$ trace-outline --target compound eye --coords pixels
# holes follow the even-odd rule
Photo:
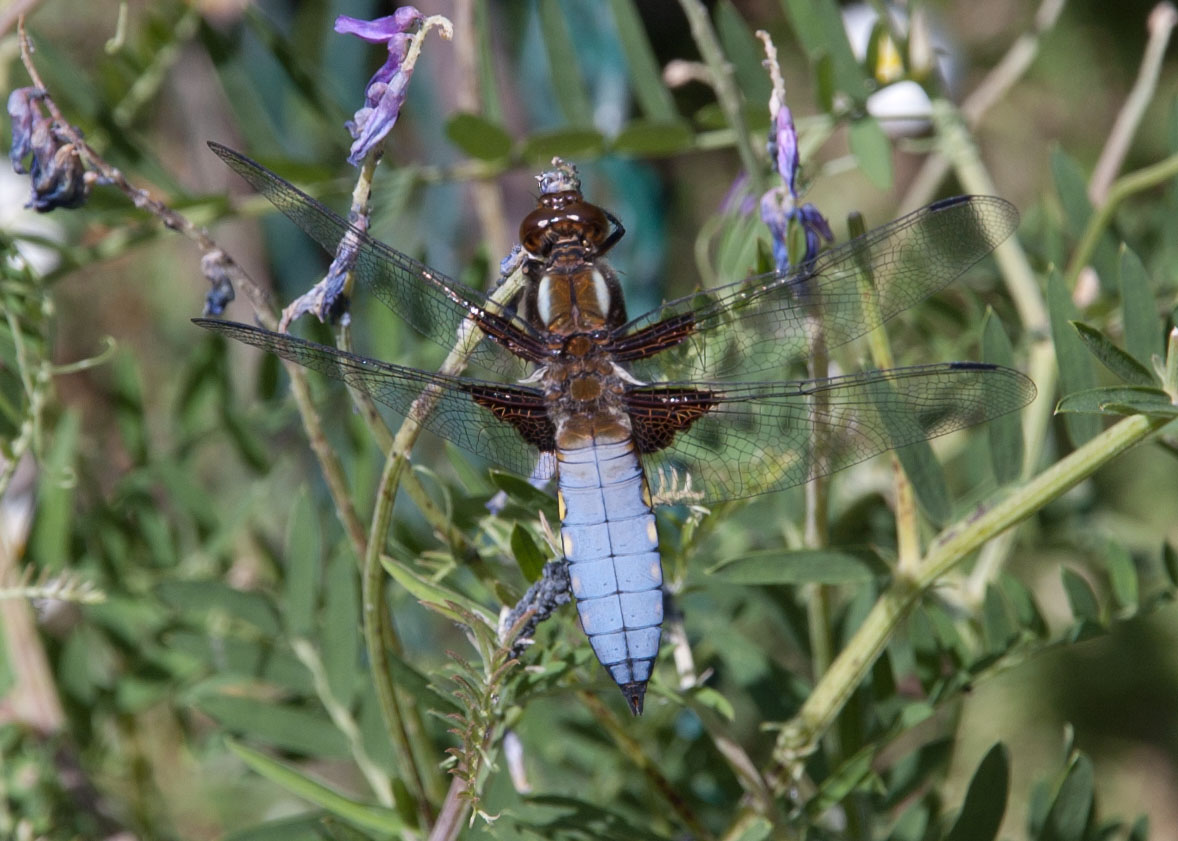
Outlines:
[[[545,253],[548,249],[548,239],[547,232],[553,220],[553,212],[546,208],[537,208],[526,217],[521,224],[519,232],[519,239],[525,250],[530,254],[537,255]]]
[[[584,229],[584,238],[588,243],[596,245],[604,241],[608,233],[608,221],[603,211],[596,206],[588,203],[582,203],[578,208],[578,217]]]

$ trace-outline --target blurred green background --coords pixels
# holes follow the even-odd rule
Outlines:
[[[370,800],[344,737],[329,721],[290,640],[310,636],[378,767],[393,765],[361,656],[356,569],[277,364],[244,347],[225,347],[193,326],[207,291],[196,248],[100,185],[84,209],[38,216],[22,211],[28,178],[0,176],[0,237],[45,241],[37,278],[11,268],[5,279],[4,440],[33,442],[3,499],[10,578],[27,565],[37,577],[73,572],[105,593],[104,603],[38,602],[36,640],[21,642],[19,616],[5,625],[7,660],[0,672],[0,750],[7,828],[26,818],[46,838],[174,838],[353,837],[347,825],[297,820],[267,836],[249,827],[306,811],[307,804],[250,770],[225,744],[226,735],[269,749],[359,800]],[[660,90],[685,131],[636,121],[650,102],[636,91],[614,3],[575,1],[438,3],[417,6],[456,21],[453,43],[430,36],[374,186],[374,235],[469,285],[487,289],[534,200],[534,175],[554,149],[578,160],[589,197],[622,218],[628,233],[610,259],[623,274],[631,316],[704,283],[738,279],[755,261],[748,222],[721,211],[742,165],[709,86],[696,81]],[[57,103],[94,146],[132,180],[201,224],[284,306],[323,274],[330,259],[244,187],[204,145],[211,139],[242,150],[343,212],[353,183],[344,129],[384,51],[331,32],[334,16],[389,14],[381,4],[310,2],[77,3],[47,0],[0,9],[0,69],[6,91],[26,84],[11,15],[27,8],[37,65]],[[1178,614],[1162,604],[1142,618],[1105,610],[1093,639],[1025,658],[1016,652],[892,748],[940,743],[936,775],[882,811],[881,824],[845,830],[848,837],[901,837],[889,822],[918,799],[933,812],[959,803],[978,760],[999,739],[1012,748],[1011,796],[1002,835],[1025,838],[1037,786],[1057,771],[1066,754],[1065,727],[1092,762],[1101,817],[1148,815],[1153,838],[1178,837]],[[1019,38],[1036,50],[1030,66],[986,112],[972,137],[998,192],[1024,212],[1020,237],[1040,278],[1065,264],[1083,223],[1070,215],[1126,101],[1146,48],[1150,3],[1071,3],[1040,33],[1036,20],[1053,6],[1004,1],[923,3],[951,71],[948,93],[958,101],[986,81]],[[872,227],[899,216],[929,155],[948,141],[924,131],[890,140],[874,158],[823,105],[823,62],[797,40],[807,3],[752,0],[708,4],[761,147],[769,89],[754,28],[773,33],[801,138],[807,195],[845,240],[847,213],[860,211]],[[1128,557],[1144,581],[1161,578],[1162,543],[1178,544],[1178,480],[1173,449],[1150,443],[1126,454],[1022,525],[1007,569],[1032,592],[1052,630],[1073,622],[1060,567],[1081,573],[1103,600],[1110,591],[1109,557]],[[567,608],[542,627],[529,660],[570,664],[564,683],[548,685],[513,720],[533,790],[643,815],[653,785],[625,745],[575,693],[585,687],[616,715],[622,711]],[[805,694],[804,587],[689,586],[679,601],[700,671],[712,668],[737,713],[732,737],[760,760],[771,741],[760,724],[787,718]],[[398,499],[390,555],[416,560],[492,610],[527,584],[511,563],[511,527],[537,528],[526,495],[496,523],[486,523],[484,504],[496,489],[479,460],[428,437],[414,451],[424,485],[483,552],[492,574],[464,569],[408,500]],[[1080,316],[1119,340],[1123,320],[1116,277],[1121,240],[1141,257],[1161,324],[1178,288],[1177,191],[1169,183],[1124,204],[1094,258],[1095,278],[1071,291]],[[740,804],[740,790],[688,711],[650,704],[643,720],[616,719],[649,761],[664,769],[707,830],[719,835]],[[1004,317],[1021,368],[1029,342],[991,266],[888,327],[900,364],[976,358],[986,305]],[[696,572],[724,559],[796,545],[804,495],[798,489],[734,506],[679,541],[692,515],[676,510],[659,519],[670,561]],[[834,479],[832,541],[895,556],[885,458]],[[406,659],[441,691],[414,695],[446,711],[448,650],[472,658],[465,634],[394,587],[394,615]],[[315,397],[362,520],[370,510],[382,459],[342,389],[313,378]],[[1176,153],[1178,64],[1168,55],[1119,171],[1132,172]],[[429,369],[443,356],[363,296],[353,306],[360,352]],[[942,451],[957,517],[1003,491],[981,465],[979,431]],[[635,2],[656,65],[700,60],[678,2]],[[547,837],[632,837],[633,824],[574,814]],[[100,356],[97,364],[40,382],[31,401],[17,355],[61,366]],[[522,807],[500,756],[481,804],[490,813]],[[488,134],[458,135],[455,114],[476,113],[510,137],[510,154],[494,155]],[[304,625],[291,619],[292,568],[314,569]],[[28,645],[45,653],[46,695],[21,685]],[[841,621],[851,627],[875,591],[868,587],[840,589]],[[1047,466],[1074,446],[1057,417],[1037,458]],[[695,837],[675,817],[645,815],[651,837]],[[444,759],[446,722],[427,716],[428,741]],[[951,171],[919,203],[962,191]],[[28,698],[45,715],[40,736],[29,729]],[[468,837],[524,831],[480,822]],[[227,316],[250,323],[254,314],[239,296]],[[303,324],[298,332],[330,342],[328,330]]]

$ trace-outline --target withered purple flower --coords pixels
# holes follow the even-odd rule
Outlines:
[[[230,270],[231,262],[223,250],[217,248],[204,254],[201,260],[201,271],[211,285],[207,294],[203,315],[208,316],[220,316],[228,304],[234,300],[235,296]]]
[[[789,253],[789,232],[791,223],[800,226],[804,235],[805,249],[800,261],[804,265],[816,256],[823,240],[833,241],[833,234],[827,221],[812,203],[798,204],[797,176],[800,168],[797,134],[790,110],[784,103],[784,96],[775,92],[776,111],[768,142],[769,153],[784,184],[770,189],[760,199],[760,212],[762,219],[770,229],[776,266],[779,272],[787,270],[791,264]]]
[[[343,34],[352,34],[370,43],[386,43],[389,57],[367,83],[365,98],[365,104],[346,125],[354,140],[348,159],[352,165],[359,166],[366,155],[385,138],[395,123],[405,100],[413,67],[406,65],[405,61],[414,32],[425,18],[414,6],[399,7],[393,15],[369,21],[345,16],[337,17],[334,31]]]
[[[86,200],[93,179],[88,177],[77,150],[48,114],[44,113],[41,103],[45,96],[44,92],[34,87],[15,89],[8,99],[7,109],[12,121],[12,139],[10,157],[14,171],[19,174],[30,173],[33,190],[27,205],[42,213],[58,208],[76,208]],[[24,160],[31,155],[31,166],[26,170]]]
[[[293,321],[305,313],[312,313],[322,322],[335,322],[348,323],[346,284],[348,274],[353,268],[358,255],[358,240],[349,233],[341,242],[324,278],[309,291],[302,295],[283,310],[279,325],[279,332],[286,332]],[[366,226],[366,220],[353,220],[362,231]]]

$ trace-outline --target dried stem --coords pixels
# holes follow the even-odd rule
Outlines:
[[[1045,34],[1053,28],[1067,0],[1044,0],[1035,13],[1033,29],[1018,38],[998,64],[962,103],[960,110],[966,126],[973,129],[989,109],[1003,98],[1013,85],[1027,72],[1038,53],[1040,44]],[[907,213],[926,205],[933,197],[949,171],[951,161],[939,151],[930,155],[910,184],[899,206],[900,214]]]
[[[271,298],[216,242],[205,229],[153,197],[145,190],[133,186],[119,169],[108,162],[89,145],[59,110],[32,61],[32,49],[22,19],[19,25],[22,60],[35,86],[44,93],[44,102],[62,134],[75,146],[86,165],[126,195],[133,205],[154,215],[168,228],[176,231],[194,242],[208,260],[216,264],[236,289],[243,290],[251,303],[258,321],[270,330],[277,326],[277,315]],[[340,519],[357,555],[362,558],[365,553],[364,530],[351,504],[342,466],[327,439],[321,422],[313,406],[305,372],[298,365],[283,363],[292,381],[292,391],[308,438],[319,463]]]
[[[946,527],[929,548],[914,577],[895,577],[794,718],[782,730],[774,752],[776,766],[770,774],[775,792],[781,794],[800,770],[802,760],[813,751],[818,739],[825,733],[883,651],[894,632],[926,592],[981,545],[1031,515],[1093,473],[1098,468],[1140,442],[1168,423],[1169,419],[1137,415],[1120,421],[983,513]]]
[[[1110,187],[1125,158],[1131,141],[1156,90],[1162,63],[1173,29],[1178,23],[1178,11],[1171,2],[1163,2],[1156,5],[1148,19],[1149,38],[1133,88],[1125,100],[1103,149],[1089,182],[1089,198],[1093,205],[1101,205],[1107,198]]]

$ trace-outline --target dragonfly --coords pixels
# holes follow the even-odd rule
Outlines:
[[[655,505],[684,501],[708,505],[799,485],[883,453],[1017,411],[1036,396],[1032,380],[1010,368],[975,362],[935,363],[822,377],[786,379],[819,344],[829,349],[858,338],[955,280],[1014,232],[1019,218],[1014,206],[999,197],[967,196],[942,200],[823,253],[792,269],[760,274],[663,303],[646,314],[629,318],[618,277],[605,258],[625,233],[617,217],[583,197],[575,168],[558,159],[541,177],[537,205],[520,223],[518,260],[524,277],[521,291],[502,303],[374,239],[266,168],[221,145],[209,144],[216,154],[328,252],[349,248],[358,289],[376,298],[428,339],[449,350],[471,323],[481,332],[461,376],[396,365],[255,326],[213,319],[194,319],[195,324],[344,382],[460,446],[511,472],[556,480],[562,554],[582,627],[598,660],[621,691],[633,715],[640,715],[660,643],[664,599]]]

